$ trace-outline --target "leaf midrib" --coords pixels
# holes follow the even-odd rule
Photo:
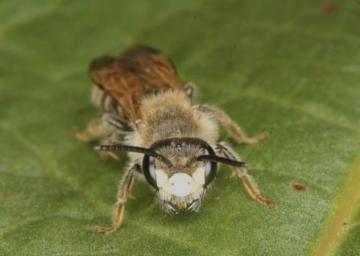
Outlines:
[[[334,255],[344,240],[352,225],[348,224],[352,222],[357,211],[360,200],[360,190],[358,189],[360,182],[360,152],[356,158],[347,177],[345,179],[342,185],[343,190],[341,192],[336,198],[331,208],[330,213],[323,229],[310,255],[318,256],[323,255]],[[348,225],[344,225],[345,222]]]

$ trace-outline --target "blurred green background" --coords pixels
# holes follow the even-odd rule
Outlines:
[[[360,5],[358,1],[262,1],[258,0],[236,1],[88,1],[2,0],[0,6],[0,255],[332,255],[360,255],[360,214],[359,210],[360,154]],[[147,44],[160,49],[173,58],[183,79],[196,82],[200,88],[201,101],[219,106],[226,111],[251,134],[267,130],[271,137],[264,143],[254,146],[237,146],[236,150],[249,164],[251,172],[264,194],[277,202],[277,209],[266,208],[250,199],[236,178],[230,178],[228,169],[222,168],[199,213],[188,216],[167,216],[153,202],[153,191],[144,183],[136,183],[134,191],[137,199],[128,201],[124,225],[121,231],[107,236],[92,235],[90,231],[94,225],[108,225],[116,194],[117,184],[122,174],[125,158],[120,163],[100,160],[90,146],[80,143],[68,136],[69,129],[82,129],[96,111],[89,102],[90,81],[87,72],[88,61],[102,54],[117,54],[133,43]],[[304,183],[307,190],[300,192],[292,188],[293,183]]]

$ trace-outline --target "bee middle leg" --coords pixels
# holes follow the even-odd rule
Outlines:
[[[88,123],[86,128],[82,131],[71,131],[71,135],[77,139],[83,142],[88,142],[96,140],[99,140],[108,136],[115,130],[115,127],[108,122],[107,119],[107,115],[106,113],[98,115],[96,118],[91,119]]]
[[[88,122],[86,129],[80,132],[78,131],[71,131],[71,135],[77,139],[84,142],[88,142],[105,138],[112,134],[114,131],[123,132],[127,132],[132,130],[130,126],[124,121],[119,117],[114,114],[108,113],[103,113]]]
[[[252,176],[247,173],[248,171],[246,167],[242,167],[230,166],[230,167],[234,174],[240,178],[241,178],[243,186],[251,198],[264,205],[275,206],[275,203],[271,200],[264,198],[261,194]],[[217,150],[218,154],[223,156],[226,158],[233,160],[239,161],[241,160],[237,155],[232,148],[223,142],[221,142],[217,144]]]
[[[113,217],[112,225],[109,227],[104,227],[98,226],[92,231],[95,233],[102,233],[109,234],[114,232],[120,228],[123,223],[124,220],[125,204],[130,195],[132,186],[135,179],[136,172],[139,172],[141,167],[137,164],[134,164],[128,169],[120,183],[118,193],[118,199],[116,205],[116,206]]]
[[[131,127],[123,120],[119,117],[113,114],[109,113],[102,113],[97,117],[91,120],[83,131],[80,132],[76,131],[72,131],[71,135],[77,139],[84,142],[88,142],[98,140],[100,140],[102,144],[110,145],[121,142],[120,138],[122,138],[127,132],[131,131]],[[112,158],[118,160],[118,158],[116,154],[112,152],[98,152],[101,158],[105,159]]]
[[[247,144],[255,144],[260,142],[264,140],[268,137],[268,133],[267,132],[263,132],[251,137],[247,135],[239,125],[235,122],[223,111],[214,107],[204,105],[200,105],[199,107],[200,111],[207,113],[214,117],[220,125],[226,129],[232,139],[234,139],[237,143],[242,144],[242,143]]]

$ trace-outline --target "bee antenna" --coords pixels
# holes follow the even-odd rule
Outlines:
[[[151,149],[141,147],[116,144],[118,145],[98,145],[93,148],[97,151],[108,151],[113,152],[122,151],[140,153],[153,157],[160,161],[164,163],[169,167],[173,167],[171,161],[164,156],[159,154],[153,150]]]
[[[206,161],[223,163],[224,164],[239,167],[246,167],[246,162],[240,161],[238,161],[222,157],[214,155],[202,155],[195,158],[196,161]]]

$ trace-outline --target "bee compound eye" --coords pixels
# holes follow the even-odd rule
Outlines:
[[[205,164],[205,182],[204,187],[205,187],[211,183],[214,179],[216,175],[217,171],[217,164],[216,162],[212,162],[206,161]]]
[[[211,183],[215,177],[217,172],[217,163],[215,162],[208,161],[204,161],[205,178],[205,182],[204,187],[205,187]],[[204,148],[202,153],[205,155],[213,155],[215,154],[213,149],[209,147],[210,148]]]
[[[156,168],[155,163],[155,158],[150,156],[145,155],[143,159],[143,169],[144,175],[148,183],[154,187],[154,188],[158,189],[156,179],[156,171],[155,173]]]
[[[204,163],[205,177],[209,176],[211,172],[212,164],[211,162],[207,161],[205,162]]]

